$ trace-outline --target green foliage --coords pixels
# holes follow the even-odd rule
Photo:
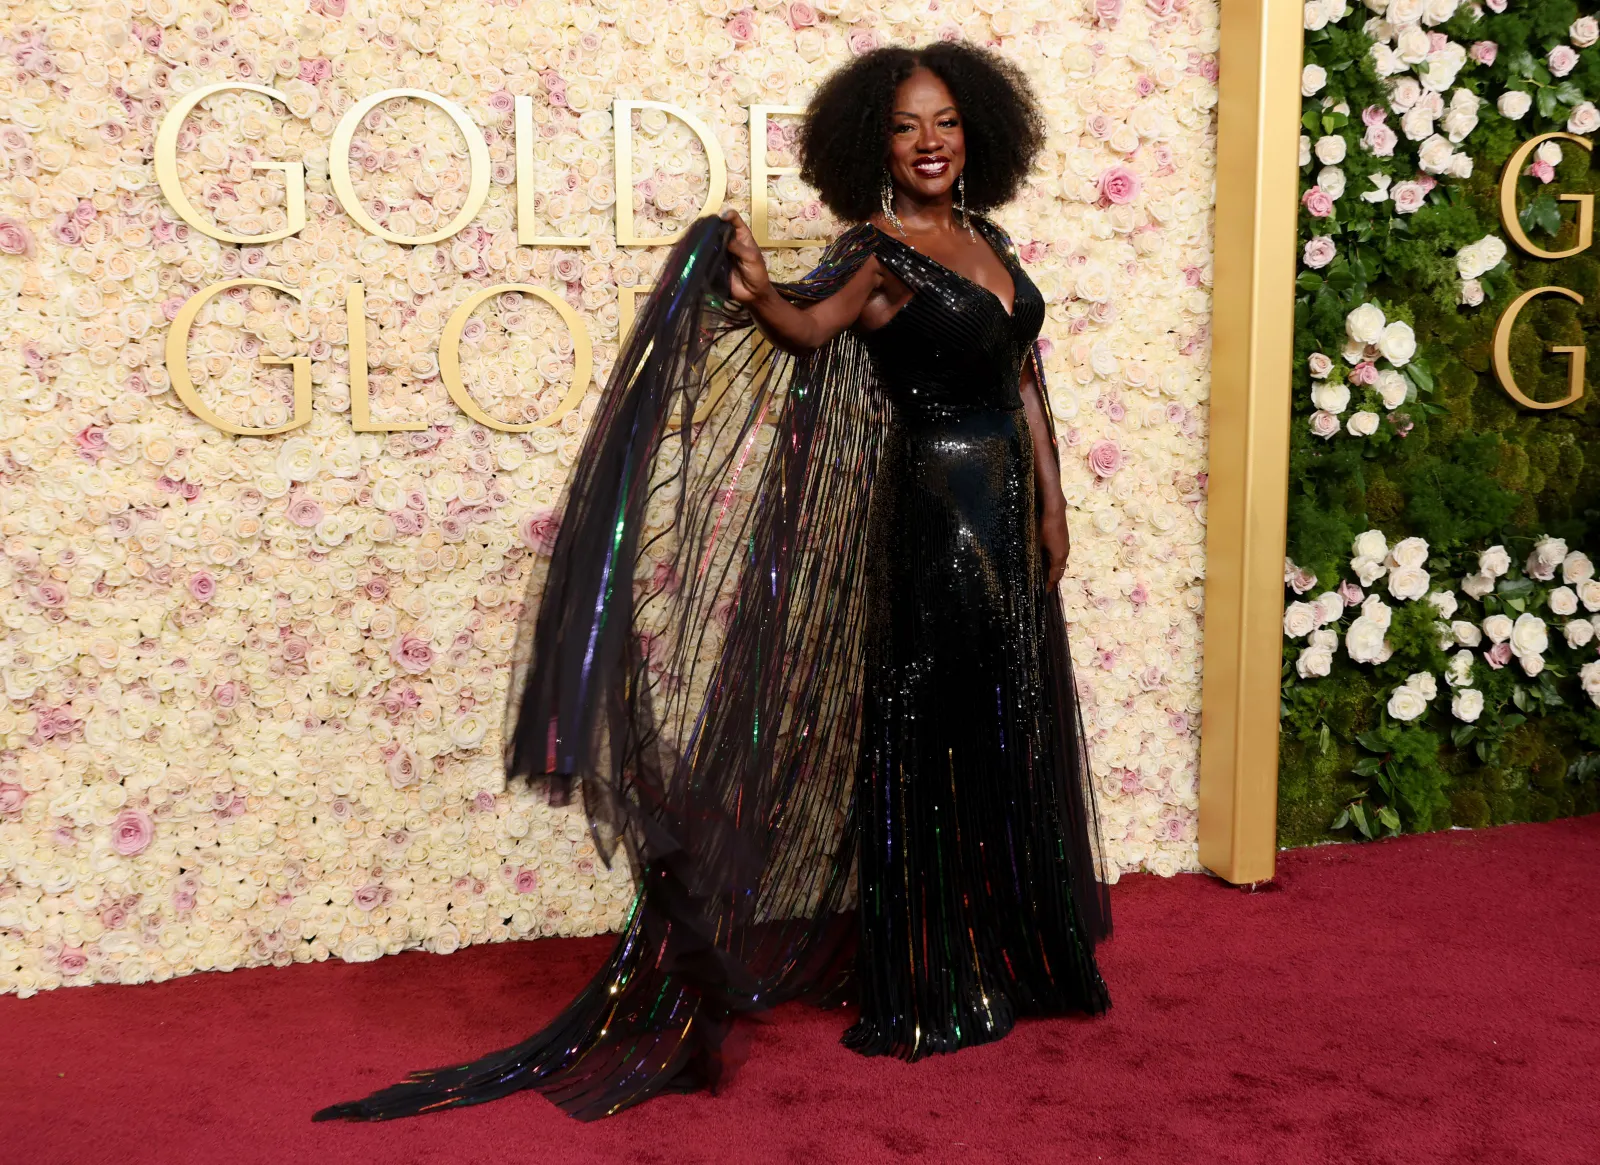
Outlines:
[[[1488,40],[1499,47],[1491,66],[1468,61],[1443,97],[1462,89],[1482,99],[1476,126],[1454,147],[1473,159],[1470,176],[1421,174],[1419,144],[1401,132],[1388,81],[1377,76],[1365,9],[1306,37],[1306,61],[1326,69],[1326,87],[1303,102],[1303,129],[1312,141],[1334,134],[1345,139],[1344,189],[1329,217],[1300,213],[1300,240],[1329,239],[1334,258],[1298,276],[1288,553],[1293,562],[1319,580],[1311,595],[1352,580],[1352,542],[1366,530],[1381,529],[1390,546],[1407,537],[1425,538],[1433,591],[1455,592],[1461,621],[1536,613],[1547,622],[1550,642],[1537,676],[1513,661],[1489,662],[1487,641],[1475,649],[1471,685],[1483,695],[1483,712],[1471,723],[1454,716],[1444,670],[1458,647],[1442,650],[1440,614],[1427,600],[1397,601],[1373,584],[1392,612],[1382,663],[1356,663],[1341,642],[1359,611],[1352,608],[1335,628],[1341,639],[1326,676],[1301,677],[1294,666],[1309,640],[1286,640],[1281,708],[1280,835],[1285,844],[1548,818],[1600,809],[1600,712],[1579,683],[1578,670],[1597,656],[1595,643],[1567,646],[1550,595],[1563,580],[1530,578],[1520,565],[1545,535],[1600,557],[1600,410],[1591,394],[1559,412],[1523,408],[1500,388],[1492,370],[1493,334],[1502,310],[1523,291],[1548,285],[1569,288],[1584,302],[1546,294],[1528,302],[1511,334],[1511,365],[1520,387],[1535,402],[1566,395],[1567,358],[1549,354],[1551,345],[1583,345],[1600,312],[1600,248],[1551,262],[1515,250],[1478,278],[1484,302],[1468,307],[1457,255],[1488,235],[1510,240],[1499,218],[1499,179],[1507,158],[1532,136],[1565,129],[1574,106],[1600,96],[1600,48],[1581,50],[1569,76],[1553,77],[1547,59],[1583,10],[1574,0],[1540,0],[1499,13],[1464,4],[1438,31],[1464,47]],[[1400,407],[1381,406],[1374,388],[1352,383],[1350,408],[1380,412],[1379,430],[1367,437],[1313,434],[1309,361],[1315,352],[1331,358],[1338,376],[1350,373],[1346,317],[1364,302],[1412,325],[1418,349],[1400,368],[1410,387]],[[1526,173],[1518,179],[1519,223],[1537,245],[1556,251],[1576,242],[1575,206],[1557,196],[1600,192],[1600,172],[1586,151],[1566,142],[1551,183]],[[1440,692],[1422,716],[1405,722],[1388,711],[1391,694],[1420,672],[1435,677]],[[1505,546],[1513,567],[1480,602],[1459,589],[1489,546]],[[1375,177],[1434,183],[1416,213],[1399,214],[1393,201],[1368,201]],[[1377,110],[1400,137],[1391,157],[1376,157],[1361,141]],[[1528,93],[1533,107],[1519,121],[1500,115],[1495,102],[1509,90]],[[1321,161],[1302,168],[1302,191],[1318,182]]]

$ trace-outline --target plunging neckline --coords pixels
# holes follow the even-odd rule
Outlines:
[[[868,225],[879,234],[967,284],[989,295],[996,303],[1009,320],[1014,322],[1018,283],[1010,265],[989,240],[987,234],[982,235],[984,242],[1006,270],[1013,284],[1012,307],[1008,310],[996,292],[984,285],[966,276],[913,246],[907,242],[896,237],[869,221]]]

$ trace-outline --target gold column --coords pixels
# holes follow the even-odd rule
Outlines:
[[[1294,294],[1303,8],[1300,0],[1222,0],[1211,383],[1207,544],[1200,770],[1199,856],[1203,865],[1231,883],[1251,883],[1273,877],[1276,845],[1278,737]]]

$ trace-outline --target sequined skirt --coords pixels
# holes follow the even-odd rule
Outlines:
[[[1081,743],[1051,698],[1062,675],[1071,676],[1063,638],[1048,634],[1048,593],[1039,543],[1032,446],[1026,412],[1021,408],[899,420],[891,435],[882,481],[893,484],[872,511],[871,613],[866,662],[862,748],[856,781],[860,938],[857,972],[862,1014],[844,1041],[863,1052],[913,1058],[1001,1038],[1020,1015],[1103,1011],[1109,1002],[1075,898],[1068,840],[1073,828],[1074,766],[1081,764]]]

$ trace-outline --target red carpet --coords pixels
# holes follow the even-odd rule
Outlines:
[[[444,958],[414,952],[359,966],[333,963],[196,975],[159,985],[78,987],[0,1003],[0,1159],[5,1165],[246,1163],[619,1162],[988,1162],[1539,1163],[1600,1163],[1600,815],[1579,820],[1285,853],[1276,887],[1250,895],[1201,876],[1128,878],[1113,891],[1118,933],[1103,951],[1114,1007],[1102,1020],[1028,1022],[1003,1042],[912,1065],[860,1058],[836,1044],[846,1016],[787,1007],[753,1031],[746,1065],[722,1096],[667,1096],[595,1126],[575,1123],[532,1092],[475,1108],[381,1124],[311,1124],[314,1109],[397,1080],[406,1070],[457,1061],[523,1037],[569,998],[608,949],[608,938],[478,946]]]

